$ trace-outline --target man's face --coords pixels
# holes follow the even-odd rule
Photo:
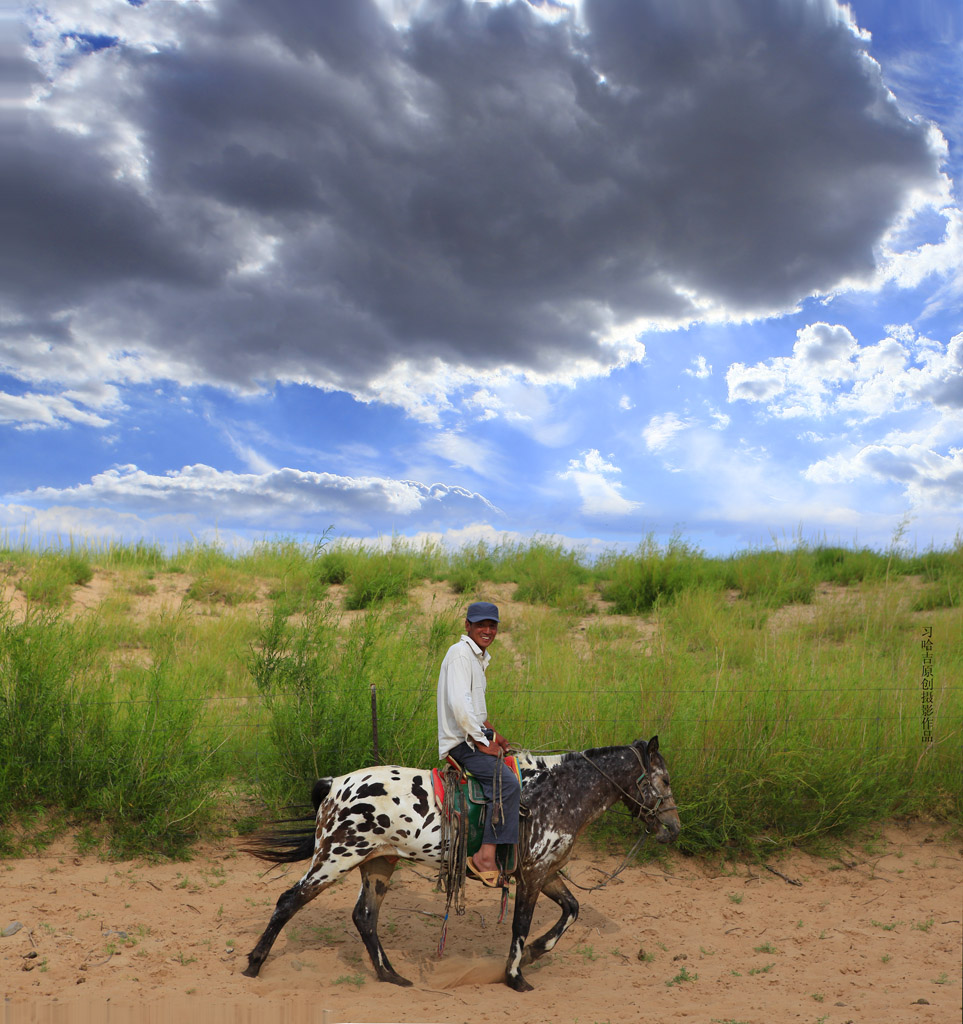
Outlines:
[[[467,635],[482,651],[486,650],[496,637],[498,627],[498,623],[494,620],[490,619],[485,619],[477,622],[466,622],[465,626]]]

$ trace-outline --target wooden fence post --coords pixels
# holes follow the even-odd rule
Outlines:
[[[373,740],[373,748],[372,750],[373,764],[380,764],[380,759],[378,735],[377,708],[376,688],[373,682],[370,687],[371,695],[372,736]]]

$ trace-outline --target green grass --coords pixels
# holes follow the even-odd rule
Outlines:
[[[389,601],[406,598],[412,583],[413,568],[408,558],[396,551],[372,553],[366,557],[356,557],[346,581],[348,589],[345,599],[345,607],[349,610],[357,610],[379,606]]]
[[[706,559],[700,551],[678,538],[674,538],[663,548],[650,536],[644,540],[632,555],[611,555],[603,559],[600,569],[604,578],[600,588],[603,598],[613,604],[613,610],[621,614],[641,614],[672,601],[682,592],[691,592],[704,588],[720,590],[722,583],[722,574],[719,566]]]
[[[210,604],[222,604],[231,607],[254,600],[257,592],[250,584],[250,580],[240,570],[225,566],[211,566],[192,582],[186,594],[189,599]]]
[[[667,987],[672,987],[687,982],[694,982],[698,980],[698,974],[690,974],[684,965],[676,975],[665,983]]]
[[[963,574],[963,540],[943,551],[877,553],[819,542],[709,558],[677,537],[661,548],[650,537],[631,553],[610,553],[594,561],[543,539],[452,551],[395,540],[378,550],[321,540],[307,545],[279,539],[233,555],[215,546],[192,545],[168,553],[150,545],[78,545],[56,550],[0,542],[0,575],[18,588],[19,611],[0,607],[0,810],[3,851],[15,852],[68,827],[117,851],[184,852],[198,838],[306,803],[312,779],[361,767],[373,760],[372,686],[377,706],[379,760],[425,766],[436,762],[435,685],[442,655],[460,633],[463,604],[510,584],[516,600],[494,648],[488,709],[504,734],[530,748],[579,749],[659,734],[684,825],[678,846],[691,853],[736,851],[761,856],[792,845],[818,845],[890,816],[919,815],[959,823],[963,817],[958,779],[963,706],[963,611],[958,600],[929,600],[930,591],[958,595]],[[935,742],[920,743],[921,629],[933,627]],[[75,615],[71,595],[107,571],[116,582],[95,613]],[[149,615],[137,613],[138,603],[173,580],[188,601]],[[410,588],[427,580],[447,580],[427,612],[409,602]],[[594,835],[623,842],[635,828],[613,812],[596,827]]]
[[[566,551],[561,545],[536,538],[526,545],[515,545],[502,550],[497,578],[510,580],[516,583],[515,600],[578,612],[585,611],[586,603],[580,586],[588,581],[590,575],[580,552]]]
[[[32,604],[50,607],[59,607],[69,602],[73,588],[86,585],[93,577],[93,570],[88,560],[81,555],[72,551],[61,552],[47,551],[33,561],[24,577],[17,582],[16,586]]]
[[[478,595],[482,582],[495,580],[497,558],[488,545],[483,542],[465,547],[451,555],[445,576],[456,594],[464,594],[470,599]]]
[[[170,663],[154,666],[120,703],[113,698],[112,683],[88,632],[44,611],[18,623],[5,616],[0,623],[0,817],[8,820],[15,812],[28,822],[41,808],[55,815],[90,821],[103,829],[113,852],[183,852],[209,825],[214,808],[202,794],[211,794],[220,765],[197,731],[205,706],[176,679]],[[5,852],[17,851],[18,830],[4,830],[0,843]]]

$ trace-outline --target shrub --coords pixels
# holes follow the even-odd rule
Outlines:
[[[499,578],[509,577],[516,583],[515,600],[536,604],[543,603],[552,607],[581,612],[585,610],[587,604],[580,588],[590,577],[578,551],[565,551],[561,544],[535,539],[529,545],[509,549],[501,560],[497,574]]]
[[[46,611],[21,623],[0,620],[0,811],[3,818],[38,806],[68,809],[72,815],[108,826],[111,849],[117,853],[181,853],[210,820],[214,807],[198,801],[198,793],[213,793],[213,777],[220,771],[197,728],[205,704],[184,694],[182,685],[172,686],[169,663],[143,673],[143,684],[125,702],[116,699],[90,633]],[[13,839],[7,835],[6,849],[13,848]]]
[[[348,580],[348,589],[344,599],[345,609],[356,610],[373,607],[392,599],[406,597],[411,583],[410,567],[407,560],[390,551],[385,553],[373,553],[356,563]]]
[[[495,558],[489,546],[480,541],[477,545],[464,547],[450,559],[447,578],[454,592],[458,594],[475,594],[482,582],[494,580],[496,572]]]
[[[726,585],[739,591],[741,596],[755,601],[765,607],[775,608],[794,603],[811,603],[815,594],[815,585],[812,575],[811,562],[803,548],[798,548],[792,551],[766,550],[743,552],[733,556],[724,563]]]
[[[30,600],[49,607],[57,607],[67,603],[71,595],[71,587],[85,585],[93,579],[93,570],[87,560],[75,554],[45,553],[36,559],[25,578],[18,582],[17,587]]]
[[[936,583],[931,584],[920,592],[913,601],[911,610],[920,612],[936,610],[942,608],[954,608],[960,606],[963,595],[963,579],[947,577]]]
[[[259,792],[271,807],[305,800],[310,780],[326,775],[337,775],[372,761],[372,683],[377,687],[379,745],[389,763],[421,763],[436,744],[434,694],[440,655],[456,626],[450,617],[434,617],[426,629],[398,629],[398,622],[371,610],[340,632],[328,606],[317,606],[296,623],[275,614],[264,621],[252,649],[251,668],[261,702],[268,712],[273,749],[260,776]]]
[[[341,549],[336,549],[327,552],[313,561],[312,566],[317,575],[317,580],[322,584],[342,584],[346,582],[350,573],[350,561],[347,552]]]
[[[211,604],[220,603],[231,607],[254,600],[256,596],[256,590],[251,586],[250,581],[236,570],[226,567],[215,566],[210,568],[195,579],[186,591],[186,597],[192,600],[204,602]]]
[[[836,546],[818,546],[812,550],[813,566],[813,573],[816,579],[846,586],[867,579],[882,579],[886,573],[887,561],[884,556],[868,549],[853,549]]]
[[[684,589],[695,589],[713,584],[710,565],[699,550],[675,537],[666,548],[660,548],[651,535],[640,544],[634,555],[614,558],[607,567],[608,580],[601,585],[602,598],[613,603],[613,611],[622,614],[643,614],[649,612],[658,604],[671,600]]]

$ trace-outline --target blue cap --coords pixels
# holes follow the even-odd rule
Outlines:
[[[466,620],[473,623],[488,619],[499,622],[499,615],[497,606],[489,602],[476,602],[469,605],[466,614]]]

